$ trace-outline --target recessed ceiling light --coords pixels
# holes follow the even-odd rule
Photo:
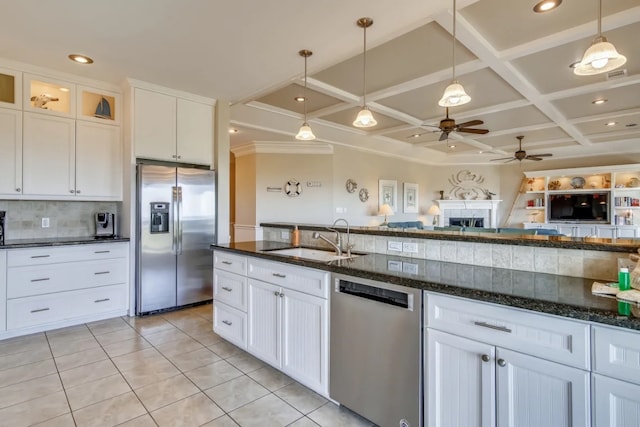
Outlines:
[[[71,54],[67,57],[71,60],[77,63],[84,64],[90,64],[94,62],[93,59],[87,56],[79,54]]]
[[[411,135],[410,134],[409,138],[417,138],[421,136],[422,136],[422,134],[416,133]]]
[[[235,128],[229,128],[228,132],[231,134],[234,134],[239,132],[239,130]]]
[[[61,87],[58,89],[62,92],[69,92],[70,90],[70,89],[65,87]]]
[[[297,102],[303,102],[307,99],[306,98],[302,96],[298,96],[293,99]]]
[[[596,105],[600,105],[605,103],[609,100],[602,98],[598,99],[597,99],[593,101],[592,100],[592,104]]]
[[[451,149],[453,149],[457,146],[453,144],[451,144],[447,146]]]
[[[542,0],[533,7],[534,12],[539,13],[547,12],[556,8],[562,3],[562,0]]]
[[[606,126],[614,126],[618,123],[614,121],[610,121],[612,122],[608,122],[607,121]]]

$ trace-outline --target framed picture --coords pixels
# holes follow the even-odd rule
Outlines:
[[[397,212],[397,181],[393,180],[379,180],[379,210],[384,204],[388,204],[394,212]]]
[[[403,183],[403,213],[418,213],[418,184],[412,183]]]

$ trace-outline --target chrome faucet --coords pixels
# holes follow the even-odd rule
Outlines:
[[[326,242],[336,249],[336,255],[341,256],[343,252],[342,237],[340,231],[335,228],[336,224],[341,221],[345,223],[347,230],[347,241],[346,246],[347,256],[351,257],[351,249],[355,246],[350,244],[350,228],[349,224],[346,219],[340,218],[336,219],[331,227],[327,227],[327,230],[331,231],[336,232],[335,243],[331,242],[329,239],[317,232],[313,233],[313,238],[324,240]]]
[[[318,232],[314,232],[311,236],[315,239],[320,239],[326,242],[332,246],[335,249],[337,257],[342,255],[342,250],[340,245],[333,242],[329,239]]]

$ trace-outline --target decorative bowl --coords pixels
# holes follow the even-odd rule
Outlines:
[[[586,182],[584,178],[582,177],[573,177],[571,181],[571,187],[574,189],[583,189]]]

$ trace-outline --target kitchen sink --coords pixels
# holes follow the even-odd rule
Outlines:
[[[351,256],[343,255],[340,256],[336,255],[334,251],[329,251],[320,249],[302,248],[288,248],[284,249],[280,249],[263,251],[272,254],[296,257],[311,260],[325,262],[337,260],[354,258],[360,256],[357,254],[351,254]]]

